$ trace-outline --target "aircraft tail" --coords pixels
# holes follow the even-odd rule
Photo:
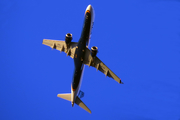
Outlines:
[[[81,100],[78,96],[77,96],[75,100],[75,103],[82,108],[88,112],[91,113],[91,111]],[[64,94],[58,94],[57,97],[70,101],[71,101],[71,93],[68,93]]]
[[[70,101],[71,101],[71,93],[68,93],[64,94],[58,94],[57,97]]]
[[[75,102],[76,104],[88,112],[91,113],[91,111],[81,100],[77,95]]]

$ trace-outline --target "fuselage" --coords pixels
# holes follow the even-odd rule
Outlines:
[[[84,72],[84,66],[83,61],[85,53],[85,48],[88,47],[90,41],[91,31],[93,26],[94,20],[94,11],[92,6],[91,5],[87,5],[89,6],[86,8],[84,19],[84,22],[82,31],[81,36],[78,42],[78,45],[77,45],[74,57],[74,64],[75,66],[73,78],[71,86],[71,97],[72,105],[73,107],[76,97],[77,96],[80,89],[81,84],[82,80],[83,70]]]

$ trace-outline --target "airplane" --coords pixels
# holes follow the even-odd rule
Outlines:
[[[82,31],[81,36],[78,42],[71,42],[72,40],[72,35],[71,33],[67,33],[65,36],[65,41],[57,40],[43,39],[43,43],[42,44],[49,46],[53,49],[59,50],[61,53],[62,51],[64,52],[73,59],[74,59],[74,64],[75,66],[73,78],[71,85],[71,93],[58,94],[57,97],[70,101],[73,107],[75,103],[82,108],[88,112],[91,113],[91,110],[82,102],[80,98],[82,98],[84,95],[85,94],[81,91],[80,90],[82,79],[83,72],[84,68],[84,65],[95,67],[98,70],[105,74],[105,76],[107,76],[114,79],[116,81],[121,84],[123,84],[123,83],[120,78],[113,73],[100,59],[96,56],[98,51],[98,47],[95,46],[91,47],[91,51],[90,49],[88,49],[91,33],[91,31],[93,27],[94,21],[94,17],[95,15],[93,7],[90,5],[88,5],[85,11],[83,28]]]

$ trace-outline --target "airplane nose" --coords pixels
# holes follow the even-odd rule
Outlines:
[[[87,12],[87,10],[92,11],[92,6],[90,5],[89,4],[86,10]]]
[[[94,21],[95,15],[95,13],[93,7],[90,5],[88,5],[85,12],[85,15],[87,11],[88,13],[88,10],[91,14],[91,20]]]

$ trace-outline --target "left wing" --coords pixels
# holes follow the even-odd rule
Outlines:
[[[43,43],[42,44],[49,46],[53,49],[54,49],[58,50],[62,52],[62,51],[66,53],[68,57],[69,56],[72,58],[74,58],[74,54],[76,49],[77,43],[78,42],[71,42],[68,48],[65,42],[66,41],[55,40],[43,39]]]
[[[84,57],[83,63],[89,66],[95,67],[95,68],[103,73],[107,76],[112,78],[116,81],[121,84],[123,84],[123,83],[120,78],[116,75],[102,62],[97,56],[93,57],[92,58],[91,53],[89,49],[87,47],[85,53],[85,59]]]

